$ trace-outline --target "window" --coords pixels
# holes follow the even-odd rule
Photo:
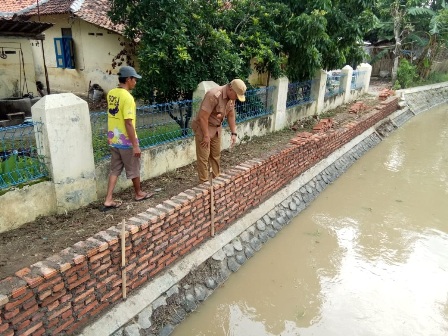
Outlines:
[[[62,38],[54,38],[55,51],[56,57],[56,63],[58,68],[64,68],[73,69],[75,68],[74,55],[74,45],[71,32],[71,28],[62,28],[61,31]]]

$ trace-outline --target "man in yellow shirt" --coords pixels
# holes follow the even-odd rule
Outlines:
[[[140,174],[140,162],[141,152],[135,126],[136,120],[136,106],[135,101],[130,91],[135,88],[138,79],[142,78],[133,67],[125,66],[120,68],[118,73],[119,79],[119,84],[117,88],[110,90],[107,96],[108,110],[108,141],[111,151],[111,167],[109,176],[107,194],[104,204],[103,211],[114,209],[119,207],[121,203],[113,199],[113,192],[119,177],[124,167],[126,173],[126,177],[132,180],[135,193],[135,201],[140,201],[150,198],[152,194],[141,191]]]

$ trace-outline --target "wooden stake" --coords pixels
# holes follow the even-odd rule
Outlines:
[[[121,270],[122,268],[122,293],[123,299],[126,299],[126,270],[125,245],[125,220],[124,218],[122,222],[121,237],[121,249],[122,265]]]
[[[214,194],[213,185],[212,170],[210,169],[209,173],[210,191],[210,205],[211,223],[211,235],[212,237],[215,235],[214,218],[215,213],[214,204]]]

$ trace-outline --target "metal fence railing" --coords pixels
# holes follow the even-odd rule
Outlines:
[[[137,119],[136,128],[141,148],[146,148],[169,142],[171,142],[190,137],[193,135],[191,125],[193,110],[200,104],[200,100],[183,100],[181,101],[141,106],[137,108]],[[258,89],[250,90],[246,91],[246,101],[243,103],[237,103],[236,107],[237,117],[237,123],[250,119],[273,113],[272,98],[272,94],[274,87],[267,87]],[[93,112],[90,114],[92,130],[94,158],[96,163],[101,161],[110,157],[110,153],[107,141],[107,112]]]
[[[136,130],[138,135],[140,146],[142,148],[146,148],[164,143],[192,136],[191,121],[194,101],[190,100],[182,100],[182,101],[142,106],[137,108]],[[92,127],[92,132],[94,156],[95,163],[110,157],[110,152],[107,141],[107,112],[95,112],[90,114]]]
[[[367,72],[366,71],[362,71],[354,70],[353,73],[351,83],[351,89],[353,90],[360,89],[364,87],[365,77],[367,74]]]
[[[237,123],[262,116],[272,114],[273,112],[272,98],[272,94],[274,90],[274,86],[270,86],[266,87],[260,88],[255,89],[247,90],[245,94],[246,100],[242,103],[238,101],[236,103],[236,121]]]
[[[325,96],[326,98],[334,96],[339,94],[344,93],[344,89],[342,85],[343,78],[347,75],[340,73],[331,73],[327,75],[326,87]]]
[[[6,189],[14,186],[28,183],[41,178],[48,177],[48,173],[43,158],[38,153],[36,137],[41,134],[41,123],[28,123],[22,125],[0,128],[0,190]]]
[[[307,80],[307,81],[291,83],[288,86],[287,98],[286,105],[287,108],[300,105],[307,104],[313,101],[311,94],[311,90],[313,82],[313,80]]]

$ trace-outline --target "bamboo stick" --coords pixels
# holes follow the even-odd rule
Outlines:
[[[213,237],[215,234],[215,227],[214,225],[215,219],[214,199],[213,181],[212,174],[212,170],[210,169],[209,173],[210,191],[210,205],[211,223],[211,236]]]
[[[121,235],[121,250],[122,268],[121,266],[122,272],[122,293],[123,299],[126,299],[126,270],[125,245],[125,220],[124,218],[122,222]]]

